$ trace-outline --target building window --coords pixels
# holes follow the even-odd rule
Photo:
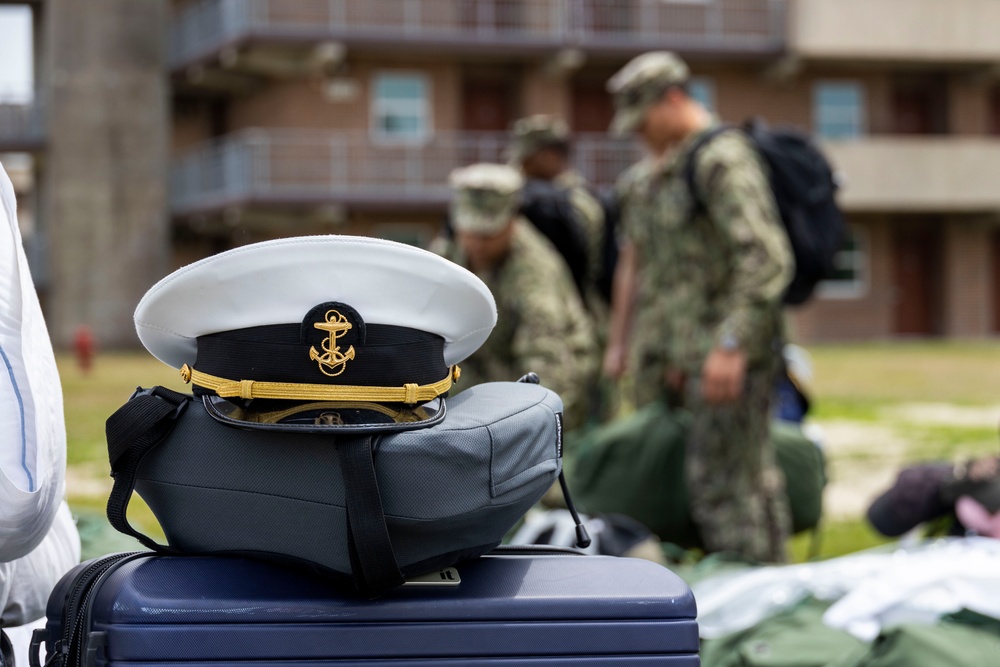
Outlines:
[[[842,248],[834,257],[834,274],[817,286],[817,294],[823,298],[838,299],[856,299],[865,296],[868,290],[868,281],[869,245],[865,229],[850,225]]]
[[[712,113],[716,113],[715,96],[715,90],[714,81],[707,77],[692,77],[688,82],[687,88],[690,96]]]
[[[815,131],[818,136],[827,139],[851,139],[865,134],[865,104],[863,87],[857,82],[820,82],[814,85],[813,96],[813,119]]]
[[[425,75],[417,73],[383,73],[375,76],[373,84],[372,109],[373,117],[373,134],[376,139],[382,141],[408,143],[425,141],[430,135],[430,83]]]

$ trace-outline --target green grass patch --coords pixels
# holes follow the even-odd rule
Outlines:
[[[1000,342],[931,341],[927,342],[888,342],[842,345],[815,345],[808,348],[813,360],[814,374],[813,392],[819,402],[839,400],[889,402],[945,402],[968,405],[990,405],[1000,400],[1000,393],[995,376],[990,370],[1000,365]]]
[[[816,534],[810,531],[794,536],[788,544],[790,562],[799,563],[811,560],[822,560],[848,554],[886,544],[895,541],[881,535],[873,530],[865,519],[826,523],[821,523]]]
[[[841,420],[865,422],[878,422],[884,409],[889,404],[872,400],[858,400],[850,398],[831,398],[823,397],[813,401],[809,415],[811,419],[819,421],[828,421]]]
[[[907,449],[907,460],[916,461],[941,459],[952,460],[998,453],[998,442],[997,430],[992,427],[966,427],[956,426],[898,423],[894,428],[910,443]]]

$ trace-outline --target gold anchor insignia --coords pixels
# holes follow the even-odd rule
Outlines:
[[[336,340],[345,335],[353,326],[344,315],[335,310],[330,310],[325,313],[326,321],[313,324],[315,328],[328,332],[329,336],[322,343],[323,354],[319,353],[314,346],[310,348],[310,359],[318,362],[320,370],[326,375],[333,377],[342,373],[346,367],[346,362],[355,358],[355,350],[352,345],[345,353],[341,352]]]

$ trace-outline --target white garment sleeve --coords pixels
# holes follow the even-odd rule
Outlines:
[[[12,184],[0,164],[0,563],[8,563],[29,554],[40,544],[48,531],[65,493],[65,458],[66,440],[61,387],[52,347],[21,243]]]
[[[9,592],[3,602],[0,624],[7,628],[24,624],[44,616],[49,595],[60,578],[80,561],[81,546],[78,532],[68,506],[61,502],[51,527],[41,544],[25,557],[3,565],[9,569],[10,576],[5,584],[9,586]]]

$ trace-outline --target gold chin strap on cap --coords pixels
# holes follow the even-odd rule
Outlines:
[[[222,398],[299,400],[306,401],[353,401],[414,404],[430,401],[447,392],[460,376],[461,372],[458,366],[452,366],[444,379],[429,385],[406,384],[400,387],[388,387],[290,383],[244,380],[235,381],[210,375],[196,370],[186,364],[179,370],[183,381],[213,391]]]
[[[349,409],[370,410],[390,417],[394,423],[411,423],[426,420],[428,416],[425,408],[421,407],[407,408],[395,410],[378,403],[364,402],[309,402],[286,410],[266,412],[260,412],[240,411],[239,420],[265,424],[276,424],[289,417],[296,416],[308,411],[327,410],[345,410]]]

